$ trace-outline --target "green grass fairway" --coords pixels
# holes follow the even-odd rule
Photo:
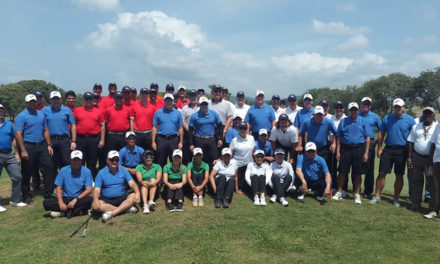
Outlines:
[[[247,197],[235,195],[231,207],[227,209],[214,209],[212,198],[205,198],[205,207],[193,207],[187,199],[183,213],[169,213],[165,211],[163,200],[159,200],[157,210],[149,215],[137,214],[128,214],[117,217],[104,224],[99,219],[90,221],[86,238],[81,237],[82,228],[74,238],[68,237],[88,216],[83,216],[72,218],[51,219],[43,209],[41,195],[36,196],[33,204],[26,208],[12,208],[7,205],[8,211],[0,214],[0,263],[251,263],[440,263],[440,219],[428,220],[422,218],[422,213],[413,213],[405,207],[409,204],[404,201],[399,209],[390,204],[394,176],[389,174],[383,202],[373,206],[364,199],[362,205],[355,205],[351,194],[350,199],[336,202],[326,198],[327,202],[322,206],[310,196],[306,196],[303,203],[288,197],[289,207],[285,208],[278,204],[269,204],[265,207],[255,207]],[[0,183],[1,204],[6,204],[10,195],[10,180],[3,172]],[[423,203],[424,214],[428,204]],[[408,186],[404,186],[404,197]]]

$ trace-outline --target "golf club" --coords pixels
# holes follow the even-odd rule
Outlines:
[[[85,225],[87,225],[89,221],[92,217],[92,215],[90,215],[75,231],[70,235],[70,239],[71,238],[76,235],[81,228]],[[83,236],[85,236],[85,232],[83,232]],[[87,226],[86,227],[87,229]]]

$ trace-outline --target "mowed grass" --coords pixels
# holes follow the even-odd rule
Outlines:
[[[212,198],[206,197],[204,207],[193,207],[187,198],[184,211],[180,213],[166,213],[163,200],[159,200],[157,210],[149,215],[137,214],[127,214],[114,218],[104,225],[99,218],[90,221],[86,238],[81,237],[82,228],[74,238],[68,237],[88,216],[83,216],[71,218],[51,219],[43,208],[41,195],[36,195],[33,204],[25,208],[12,208],[7,205],[8,211],[0,214],[0,263],[221,263],[423,263],[440,263],[440,219],[430,220],[423,219],[422,214],[427,212],[427,204],[423,203],[423,212],[417,213],[408,210],[409,203],[402,201],[402,207],[396,208],[391,204],[394,175],[388,175],[383,202],[373,206],[364,199],[362,205],[355,205],[352,198],[336,202],[329,199],[322,205],[308,195],[303,202],[288,197],[289,207],[285,208],[278,204],[269,204],[265,207],[254,207],[249,197],[235,195],[230,209],[214,209]],[[10,180],[3,171],[0,182],[1,205],[7,204],[10,196]],[[403,198],[407,196],[407,184],[404,185]]]

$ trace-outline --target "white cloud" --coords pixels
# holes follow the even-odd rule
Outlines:
[[[420,53],[415,55],[414,59],[403,64],[398,68],[399,70],[400,71],[406,74],[412,75],[416,75],[425,70],[431,70],[437,67],[440,67],[440,54],[439,52],[435,52],[433,53]]]
[[[337,5],[337,9],[344,12],[352,12],[357,11],[357,6],[355,4],[351,3],[342,3]]]
[[[344,23],[340,22],[331,22],[327,23],[314,19],[313,18],[312,22],[314,30],[319,33],[333,35],[350,35],[363,34],[367,33],[371,31],[371,29],[367,27],[360,27],[356,28],[347,26]]]
[[[369,44],[368,37],[367,39],[364,35],[360,34],[361,35],[357,35],[350,38],[345,42],[338,45],[336,48],[337,51],[344,52],[348,51],[357,50],[365,48],[369,46]]]
[[[407,37],[403,40],[407,43],[412,44],[420,44],[431,45],[435,44],[440,43],[440,39],[437,35],[431,34],[430,35],[426,35],[420,38]]]
[[[381,56],[378,55],[373,53],[366,53],[356,62],[360,65],[382,65],[386,63],[386,59]]]
[[[80,7],[86,8],[90,10],[94,10],[107,11],[115,10],[119,8],[119,0],[71,0],[73,3]]]

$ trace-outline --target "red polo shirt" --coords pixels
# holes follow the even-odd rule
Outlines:
[[[100,133],[101,125],[105,123],[101,110],[93,106],[89,111],[83,106],[75,108],[74,116],[76,124],[76,128],[77,134],[82,135],[95,135]]]
[[[164,105],[164,98],[158,95],[157,95],[156,99],[156,103],[155,105],[157,109],[159,109],[163,107]],[[150,98],[148,98],[148,102],[150,103]]]
[[[134,106],[133,107],[133,112],[135,120],[134,121],[134,129],[137,130],[141,131],[150,130],[152,129],[152,124],[154,115],[157,109],[154,105],[149,103],[145,106],[142,105],[140,101],[138,101],[138,103]]]
[[[131,107],[127,107],[127,106],[123,104],[122,108],[118,109],[114,106],[109,107],[105,109],[104,114],[104,119],[107,123],[107,125],[108,131],[113,132],[124,132],[128,131],[130,126],[129,127],[130,118],[134,118],[133,112]]]
[[[103,97],[101,101],[100,101],[98,105],[100,109],[104,111],[107,108],[114,105],[114,98],[109,96],[105,96],[107,97]]]

